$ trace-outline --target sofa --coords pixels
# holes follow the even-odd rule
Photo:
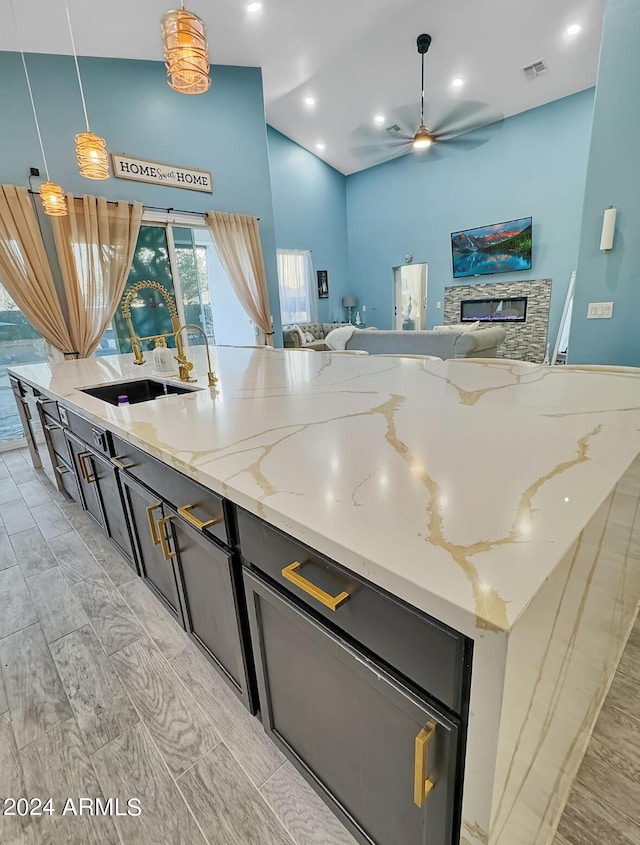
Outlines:
[[[496,358],[498,349],[505,339],[507,333],[503,327],[494,326],[472,330],[447,326],[432,330],[418,331],[381,330],[368,329],[356,330],[344,346],[348,350],[361,350],[373,355],[378,354],[404,354],[436,356],[443,359],[460,358]]]
[[[327,351],[328,347],[324,341],[327,334],[334,329],[344,324],[335,322],[331,323],[306,322],[296,324],[296,326],[290,325],[283,327],[283,339],[285,348],[298,348],[313,349],[317,351]],[[313,336],[313,340],[309,341],[304,338],[304,334],[309,334]]]

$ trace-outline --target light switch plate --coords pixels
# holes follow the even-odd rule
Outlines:
[[[597,303],[589,303],[587,318],[590,319],[608,319],[613,317],[613,310],[614,302],[599,302]]]
[[[441,309],[441,301],[437,301],[436,306],[437,309]]]

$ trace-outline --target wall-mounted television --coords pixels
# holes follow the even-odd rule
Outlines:
[[[461,278],[527,270],[532,269],[532,218],[530,217],[452,233],[453,278]]]

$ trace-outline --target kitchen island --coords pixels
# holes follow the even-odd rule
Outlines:
[[[139,459],[122,456],[127,444],[223,499],[229,531],[216,539],[242,557],[252,648],[242,644],[243,607],[239,637],[247,678],[236,680],[251,707],[251,662],[255,659],[258,681],[254,699],[269,733],[286,746],[289,725],[277,725],[276,665],[259,639],[270,616],[266,606],[280,587],[292,593],[287,611],[301,632],[300,600],[306,596],[294,556],[280,560],[283,578],[269,565],[269,550],[294,541],[355,578],[352,597],[332,609],[323,602],[342,598],[325,587],[310,602],[314,637],[320,636],[323,619],[335,640],[337,630],[347,631],[342,666],[352,657],[381,685],[374,656],[389,673],[388,687],[416,709],[423,703],[437,721],[435,755],[427,755],[430,731],[418,733],[419,743],[392,751],[394,736],[370,732],[364,746],[381,745],[380,760],[409,769],[412,788],[422,779],[425,794],[412,793],[408,802],[419,821],[398,824],[398,836],[386,832],[374,809],[358,814],[345,798],[341,778],[356,778],[347,758],[333,776],[315,770],[318,788],[364,841],[405,843],[416,828],[439,844],[546,845],[550,840],[637,611],[640,588],[637,515],[640,472],[640,377],[633,372],[578,371],[508,363],[483,364],[252,349],[213,349],[218,389],[209,389],[203,376],[196,391],[118,408],[78,389],[152,376],[150,364],[135,368],[131,355],[9,369],[19,386],[86,422],[123,449],[104,450],[117,470],[117,485],[140,494],[153,486],[130,478]],[[352,613],[368,590],[402,616],[370,616],[362,637],[339,616]],[[404,653],[380,654],[386,645],[371,646],[378,625],[391,641],[395,624],[419,633],[404,643],[418,669],[404,665]],[[80,483],[92,480],[85,437],[72,430],[67,439],[81,444],[73,455]],[[289,755],[295,757],[295,712],[290,712]],[[362,789],[379,781],[367,760]],[[194,350],[197,375],[206,374],[205,355]],[[375,714],[360,713],[363,729],[376,724]],[[129,523],[136,508],[129,492],[125,512]],[[314,769],[298,750],[298,766]],[[185,601],[179,589],[176,615]],[[395,769],[391,779],[405,783]],[[308,654],[320,653],[310,641]]]

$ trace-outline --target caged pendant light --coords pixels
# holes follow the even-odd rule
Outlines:
[[[79,87],[82,103],[86,126],[86,131],[75,135],[76,154],[77,162],[80,174],[86,178],[96,180],[104,180],[110,177],[107,147],[105,139],[93,133],[90,129],[87,110],[79,67],[68,4],[67,0],[64,1],[65,8]]]
[[[209,90],[211,83],[205,25],[199,17],[183,8],[185,4],[181,3],[181,9],[169,11],[163,16],[161,23],[164,53],[167,71],[167,82],[172,89],[180,93],[189,94],[200,94]]]
[[[65,194],[61,186],[51,181],[35,106],[35,104],[25,57],[21,42],[13,1],[9,0],[16,34],[18,39],[20,52],[35,124],[45,171],[47,179],[41,185],[39,190],[44,212],[50,216],[65,216],[68,212]]]

